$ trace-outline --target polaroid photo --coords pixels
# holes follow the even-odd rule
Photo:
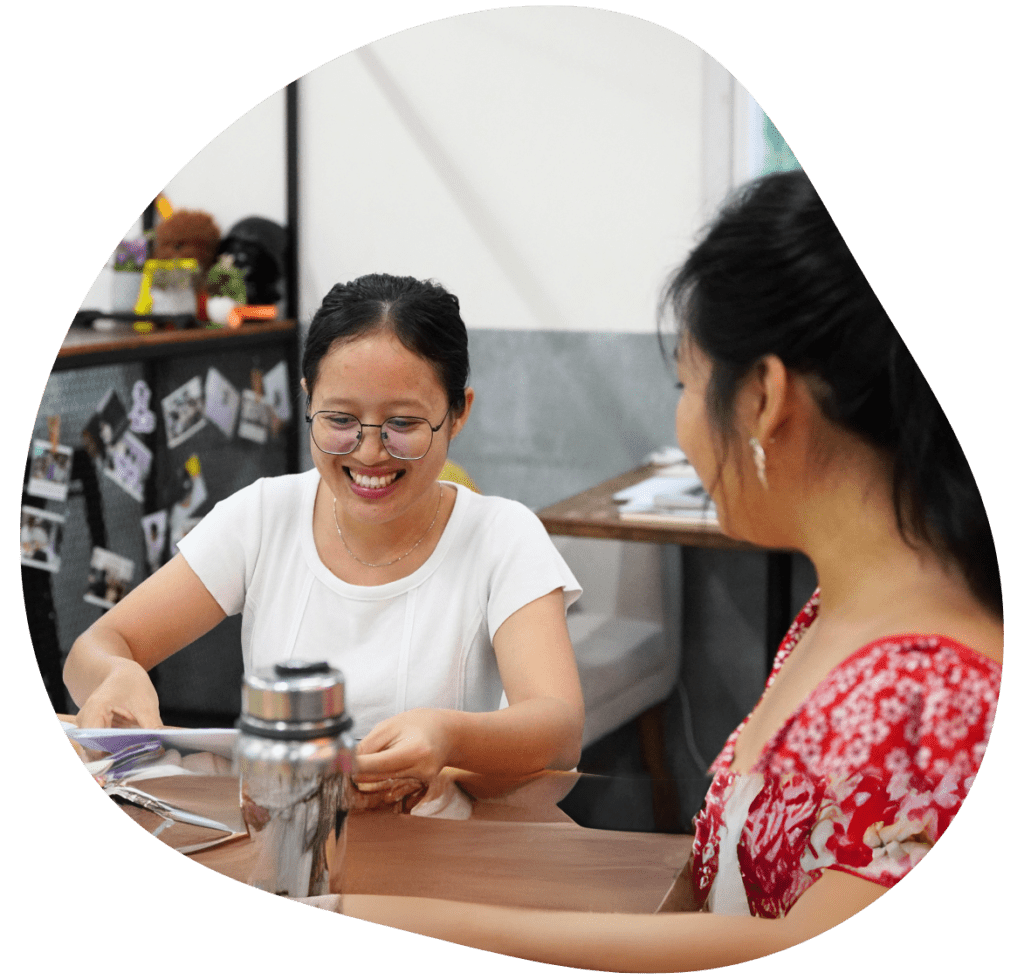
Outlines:
[[[123,435],[107,454],[103,467],[104,474],[123,489],[138,502],[143,502],[144,486],[152,465],[153,454],[145,444],[129,431]]]
[[[101,548],[94,547],[92,553],[87,588],[83,598],[88,603],[105,608],[112,608],[129,591],[134,571],[134,561]]]
[[[167,435],[167,444],[170,449],[176,447],[205,426],[204,403],[201,378],[197,375],[166,397],[161,402]]]
[[[271,407],[278,419],[282,422],[287,422],[291,420],[292,413],[289,393],[287,364],[283,359],[263,376],[264,400]]]
[[[219,371],[212,367],[207,372],[205,386],[205,416],[219,428],[228,439],[232,437],[239,412],[241,397],[238,391]]]
[[[115,390],[111,387],[102,398],[82,432],[83,443],[91,456],[98,460],[103,458],[110,449],[128,429],[129,421],[127,412]]]
[[[145,544],[147,565],[150,573],[154,572],[161,566],[168,533],[168,518],[167,511],[161,510],[143,517],[141,521]]]
[[[60,559],[59,552],[63,536],[64,516],[29,506],[22,506],[21,511],[21,563],[26,566],[43,569],[54,573],[60,571]]]
[[[238,428],[238,436],[262,444],[267,442],[273,419],[273,413],[269,404],[263,400],[253,390],[247,389],[242,392],[240,417]]]
[[[170,552],[172,557],[178,553],[178,545],[182,538],[200,522],[201,517],[186,516],[179,509],[173,508],[171,516],[170,539]]]
[[[73,448],[62,445],[53,446],[49,440],[36,439],[32,442],[27,491],[29,495],[62,502],[67,499],[72,463]]]

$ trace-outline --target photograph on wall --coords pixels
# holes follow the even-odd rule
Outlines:
[[[72,462],[73,448],[59,444],[54,446],[49,440],[35,439],[32,444],[27,491],[29,495],[62,502],[67,498]]]
[[[184,536],[200,522],[201,517],[175,515],[172,511],[172,522],[170,536],[170,552],[172,557],[178,553],[178,544]]]
[[[144,516],[141,521],[145,545],[147,566],[150,574],[155,572],[161,565],[167,539],[168,521],[167,513],[164,509]]]
[[[287,364],[283,359],[263,376],[264,401],[271,407],[278,419],[282,422],[290,422],[292,414],[288,386]]]
[[[240,417],[238,428],[238,436],[262,444],[267,442],[273,419],[273,413],[270,405],[252,390],[246,389],[242,394]]]
[[[82,432],[83,445],[95,460],[101,460],[128,428],[129,422],[127,411],[115,390],[111,388],[106,393],[97,406]]]
[[[53,572],[60,571],[60,558],[59,553],[63,535],[64,516],[31,506],[22,506],[21,511],[21,564]]]
[[[129,431],[124,434],[111,448],[104,461],[103,471],[106,476],[123,489],[134,499],[142,503],[145,483],[151,468],[153,455],[145,444]]]
[[[205,416],[224,433],[227,438],[232,437],[239,412],[241,396],[238,390],[215,368],[211,367],[207,371],[205,387]]]
[[[201,378],[197,375],[167,396],[161,402],[167,435],[167,444],[170,449],[182,443],[205,426],[204,403]]]
[[[83,599],[88,603],[110,609],[129,591],[134,571],[134,561],[99,547],[94,547],[92,553],[87,586]]]

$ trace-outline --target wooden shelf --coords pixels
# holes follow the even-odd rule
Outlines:
[[[201,327],[186,329],[156,329],[149,333],[137,333],[130,324],[117,324],[113,329],[101,331],[88,327],[70,327],[53,366],[55,371],[171,356],[181,356],[196,352],[259,345],[276,336],[283,339],[296,335],[296,322],[292,320],[248,321],[237,328],[219,327],[215,328]]]

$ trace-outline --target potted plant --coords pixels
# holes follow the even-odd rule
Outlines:
[[[141,284],[143,267],[147,257],[147,243],[145,238],[122,240],[115,251],[112,263],[111,312],[118,313],[131,313],[137,300]]]
[[[211,268],[206,279],[206,313],[210,321],[219,325],[228,325],[230,315],[235,306],[246,304],[246,286],[243,272],[235,265],[233,256],[229,254],[222,254]]]

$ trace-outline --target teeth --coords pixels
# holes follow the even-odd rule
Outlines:
[[[389,485],[394,481],[398,474],[397,472],[391,473],[381,477],[373,476],[366,476],[355,472],[351,472],[352,479],[358,485],[363,488],[374,489],[382,488]]]

